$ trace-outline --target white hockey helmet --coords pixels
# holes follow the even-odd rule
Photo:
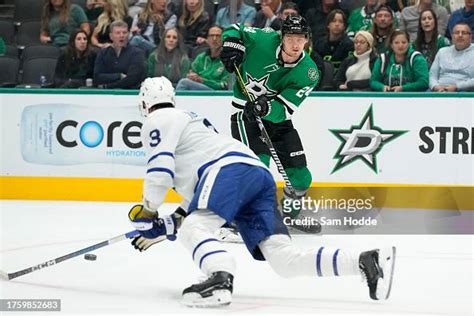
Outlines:
[[[175,92],[171,82],[165,77],[155,77],[153,78],[147,78],[142,82],[139,94],[139,107],[142,115],[146,117],[149,113],[150,108],[158,104],[171,104],[175,107]]]

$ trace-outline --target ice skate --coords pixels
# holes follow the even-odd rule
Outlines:
[[[370,297],[375,300],[383,300],[388,299],[391,289],[395,263],[396,249],[395,247],[387,247],[389,248],[378,249],[367,251],[360,254],[359,261],[359,267],[363,276],[367,281],[369,287]]]
[[[182,304],[189,307],[219,307],[231,304],[233,287],[233,275],[226,272],[219,271],[214,273],[206,280],[200,283],[190,286],[183,291],[182,300]]]

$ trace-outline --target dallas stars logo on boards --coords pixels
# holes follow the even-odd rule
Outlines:
[[[333,158],[338,159],[336,164],[331,173],[335,172],[357,160],[361,160],[376,173],[378,173],[377,164],[377,155],[386,144],[409,131],[402,131],[384,130],[374,124],[372,104],[371,105],[358,125],[353,125],[349,130],[337,129],[330,129],[331,132],[342,142]]]

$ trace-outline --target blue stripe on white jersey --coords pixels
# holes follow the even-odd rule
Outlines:
[[[155,159],[160,156],[168,156],[174,159],[174,154],[170,152],[160,152],[154,155],[148,160],[147,164],[149,164]]]

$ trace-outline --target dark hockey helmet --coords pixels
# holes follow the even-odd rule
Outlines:
[[[304,17],[297,15],[289,15],[283,22],[281,29],[281,33],[283,37],[286,34],[303,34],[307,36],[308,37],[310,33],[310,28],[307,23]]]

